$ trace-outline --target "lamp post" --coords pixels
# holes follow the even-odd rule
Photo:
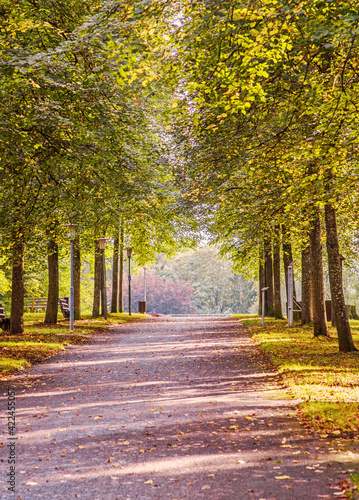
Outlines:
[[[293,324],[293,291],[294,293],[293,286],[293,267],[296,260],[294,260],[289,264],[288,269],[288,295],[287,299],[288,305],[288,326],[292,326]]]
[[[73,257],[74,251],[74,241],[76,234],[75,224],[67,224],[68,232],[68,236],[70,240],[71,255],[70,258],[71,275],[70,292],[70,324],[69,328],[72,332],[74,328],[74,261]]]
[[[128,286],[129,304],[129,315],[131,315],[131,269],[130,264],[132,252],[132,248],[128,248],[127,250],[128,264]]]
[[[147,266],[144,266],[144,299],[143,299],[146,304],[146,276]]]
[[[104,255],[105,250],[107,238],[99,238],[99,245],[102,256],[102,264],[103,268],[102,272],[103,276],[103,284],[101,292],[102,296],[102,303],[103,307],[104,317],[106,319],[108,318],[107,309],[106,278],[105,253]]]

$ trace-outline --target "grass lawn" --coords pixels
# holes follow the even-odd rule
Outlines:
[[[0,332],[0,379],[6,379],[6,376],[29,366],[35,362],[39,362],[52,356],[64,349],[66,345],[76,344],[80,344],[86,340],[86,336],[95,334],[105,330],[111,325],[129,322],[142,319],[147,316],[140,314],[117,313],[110,314],[107,321],[102,317],[92,320],[90,314],[83,315],[83,319],[75,321],[75,330],[69,333],[69,320],[65,320],[61,319],[56,325],[46,325],[43,323],[45,316],[45,312],[37,312],[35,313],[25,313],[24,318],[24,333],[20,335],[11,335],[6,332]]]
[[[299,409],[305,422],[322,434],[330,434],[339,435],[344,433],[350,435],[359,431],[359,353],[339,353],[337,336],[335,328],[329,327],[330,338],[314,338],[311,327],[302,327],[299,323],[289,328],[286,321],[266,319],[264,330],[261,326],[261,318],[257,318],[249,317],[243,319],[239,318],[254,333],[254,340],[260,343],[261,347],[269,356],[273,364],[282,376],[292,397],[302,401],[299,405]],[[359,348],[359,321],[350,320],[355,345]]]

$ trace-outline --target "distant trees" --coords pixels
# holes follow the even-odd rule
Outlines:
[[[203,246],[205,247],[179,254],[167,261],[165,256],[160,256],[157,262],[153,267],[158,274],[166,279],[176,279],[190,283],[193,288],[193,299],[192,303],[198,312],[203,313],[248,313],[252,311],[257,297],[257,291],[253,281],[244,279],[243,275],[235,274],[231,268],[231,262],[219,258],[217,246]]]
[[[183,314],[194,313],[197,311],[194,303],[193,288],[189,282],[176,279],[164,278],[156,274],[153,270],[147,271],[146,287],[147,289],[147,313],[174,314]],[[132,311],[138,311],[138,302],[143,300],[144,281],[143,276],[143,270],[139,270],[138,274],[132,276],[131,285],[131,293],[132,297],[131,304]],[[124,291],[124,299],[125,309],[128,309],[128,289],[126,284]]]

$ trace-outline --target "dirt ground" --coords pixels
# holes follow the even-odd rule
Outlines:
[[[110,332],[92,338],[84,345],[72,347],[48,361],[35,366],[0,384],[2,436],[1,443],[1,499],[99,499],[104,500],[167,499],[276,500],[345,498],[348,474],[358,470],[358,454],[356,441],[349,444],[339,439],[319,439],[307,433],[297,419],[293,401],[286,399],[278,377],[251,340],[248,332],[236,321],[229,319],[160,318],[153,320],[113,327]],[[7,406],[9,386],[16,386],[16,439],[8,435]],[[16,449],[15,493],[8,491],[9,456],[12,441]]]

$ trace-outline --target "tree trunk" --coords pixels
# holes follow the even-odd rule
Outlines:
[[[119,239],[117,236],[114,240],[113,255],[112,278],[112,294],[111,309],[111,313],[117,313],[118,310],[117,306],[118,300],[118,279],[119,257]]]
[[[268,237],[264,242],[265,265],[265,287],[269,287],[268,288],[265,293],[265,316],[274,317],[274,304],[273,281],[273,271],[272,252],[272,248],[271,241]]]
[[[263,252],[261,249],[259,259],[259,301],[258,306],[259,304],[258,313],[260,315],[262,315],[262,291],[261,291],[265,286],[265,272],[263,256]]]
[[[336,328],[338,333],[339,351],[346,352],[356,351],[353,341],[345,303],[342,276],[342,259],[339,250],[339,244],[337,231],[336,216],[335,210],[331,204],[325,205],[325,216],[327,240],[326,242],[327,246],[328,262],[331,296],[335,317]]]
[[[80,242],[77,236],[74,241],[74,248],[73,252],[74,264],[74,319],[77,320],[81,319],[81,259]]]
[[[24,245],[23,241],[17,238],[14,248],[13,253],[12,276],[11,308],[10,329],[10,333],[16,334],[23,333],[24,296]]]
[[[101,286],[101,282],[102,270],[101,272],[102,264],[102,258],[98,240],[95,240],[95,258],[94,281],[94,290],[93,303],[92,318],[96,318],[99,316],[100,304]]]
[[[59,287],[59,277],[58,254],[58,245],[54,240],[50,239],[48,242],[48,294],[46,311],[45,318],[45,324],[56,324],[57,322],[58,309]]]
[[[276,225],[275,230],[275,239],[273,247],[273,272],[274,294],[274,317],[280,319],[284,318],[283,317],[281,299],[281,285],[280,262],[280,232],[279,234],[280,227]]]
[[[302,325],[304,325],[312,322],[313,318],[312,309],[312,294],[311,271],[311,259],[310,244],[302,252],[302,304],[301,321]]]
[[[283,238],[282,240],[283,260],[285,276],[286,292],[286,304],[287,302],[286,311],[288,317],[288,267],[293,261],[292,248],[291,244],[289,240],[289,233],[284,225],[282,227],[282,234]],[[296,291],[294,275],[294,268],[293,271],[293,297],[296,301]],[[293,319],[298,319],[298,313],[295,312],[293,315]]]
[[[315,206],[311,222],[312,226],[310,232],[311,260],[311,276],[312,286],[314,335],[315,336],[328,336],[326,318],[325,303],[324,282],[322,256],[321,229],[319,213],[319,209]]]
[[[123,225],[121,225],[120,236],[119,260],[119,286],[118,284],[119,290],[119,305],[118,309],[120,313],[124,313],[123,294],[123,282],[124,260],[123,256],[124,252],[124,232]]]

